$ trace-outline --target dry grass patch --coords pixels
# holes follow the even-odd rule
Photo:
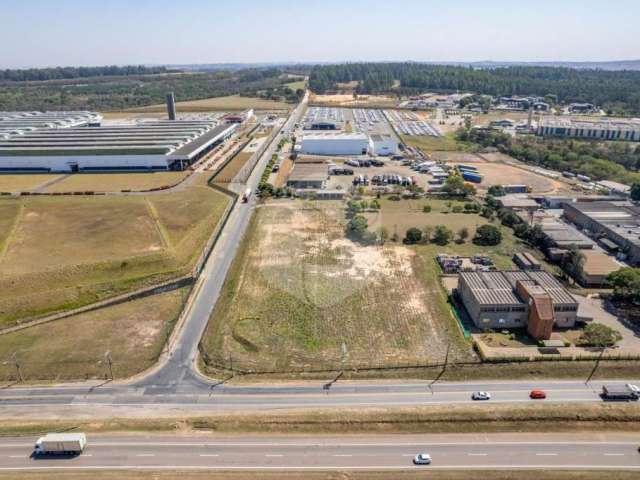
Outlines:
[[[247,163],[254,154],[253,152],[241,151],[234,156],[220,171],[216,176],[214,180],[217,183],[222,184],[231,183],[237,175]]]
[[[188,172],[154,172],[152,173],[121,173],[87,174],[81,173],[72,175],[60,182],[56,183],[45,189],[45,193],[64,192],[86,191],[105,192],[114,192],[125,190],[135,191],[148,190],[177,184],[187,176]]]
[[[178,317],[189,290],[185,288],[85,313],[0,336],[0,358],[3,362],[0,368],[0,378],[5,380],[15,379],[16,373],[12,359],[19,360],[22,375],[25,380],[61,380],[105,377],[109,372],[105,357],[106,351],[110,352],[113,362],[113,370],[115,378],[124,378],[135,374],[151,366],[156,360]]]
[[[292,105],[287,103],[251,97],[243,97],[236,95],[231,96],[227,96],[180,102],[176,102],[176,108],[182,112],[198,112],[215,111],[244,110],[249,108],[253,108],[259,110],[288,110],[292,108]],[[126,110],[130,112],[157,113],[166,112],[166,105],[160,104]]]
[[[351,365],[386,365],[407,362],[442,361],[448,343],[452,343],[451,358],[470,358],[469,346],[461,340],[456,327],[446,309],[446,301],[441,290],[424,284],[421,273],[424,260],[411,249],[403,246],[363,246],[344,238],[345,212],[342,203],[324,203],[281,202],[268,204],[258,210],[239,255],[235,261],[205,336],[205,343],[212,357],[223,363],[232,355],[235,366],[258,369],[331,368],[339,366],[342,360]]]
[[[60,174],[0,174],[0,192],[15,192],[28,191],[32,190],[46,182],[53,180],[61,176]]]
[[[196,185],[177,192],[144,196],[68,197],[23,197],[19,199],[0,199],[0,225],[14,222],[17,207],[21,211],[14,229],[4,241],[4,255],[0,255],[0,325],[7,326],[21,318],[74,308],[134,289],[153,284],[188,273],[229,202],[229,197],[208,187]]]

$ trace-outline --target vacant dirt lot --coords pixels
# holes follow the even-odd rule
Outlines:
[[[172,186],[178,183],[188,175],[188,172],[154,172],[152,173],[116,173],[94,174],[77,174],[71,175],[60,182],[51,185],[44,190],[46,193],[63,192],[91,191],[98,192],[116,192],[125,190],[134,191],[141,191],[164,187]]]
[[[205,186],[194,185],[177,192],[144,196],[118,196],[28,197],[0,199],[0,227],[8,226],[0,231],[0,320],[0,326],[7,326],[22,318],[73,308],[130,290],[187,273],[219,220],[229,200],[225,195]]]
[[[372,95],[360,95],[356,98],[351,94],[320,95],[312,94],[310,98],[310,104],[315,105],[341,106],[350,107],[369,107],[373,106],[380,107],[392,107],[397,104],[397,100],[392,97]]]
[[[500,163],[478,163],[473,164],[484,177],[482,182],[475,186],[481,189],[486,189],[492,185],[500,185],[523,184],[528,185],[531,189],[533,193],[552,193],[565,186],[563,183],[531,172],[523,169]],[[449,162],[456,165],[459,162]]]
[[[16,378],[15,359],[20,363],[21,373],[25,380],[60,380],[65,379],[102,378],[109,373],[105,353],[110,352],[113,364],[113,373],[116,378],[124,378],[135,374],[151,366],[158,357],[177,319],[188,292],[188,288],[177,290],[74,316],[0,336],[0,380],[7,381]]]
[[[240,254],[235,262],[205,336],[205,343],[210,354],[216,361],[225,363],[231,355],[236,366],[261,369],[318,368],[339,365],[341,361],[354,365],[391,364],[401,362],[442,361],[448,342],[452,343],[452,358],[460,358],[469,354],[467,345],[463,342],[447,310],[443,293],[422,278],[423,261],[412,249],[399,245],[383,246],[363,246],[344,238],[344,207],[338,203],[308,203],[296,202],[269,203],[259,209]]]

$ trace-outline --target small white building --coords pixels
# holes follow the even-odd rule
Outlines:
[[[301,149],[303,154],[328,155],[364,155],[373,151],[373,147],[372,142],[368,135],[357,133],[316,133],[314,134],[303,135],[301,143],[302,147]]]
[[[371,139],[373,146],[373,152],[375,155],[386,156],[393,155],[397,153],[398,149],[398,144],[392,135],[386,134],[371,134]]]

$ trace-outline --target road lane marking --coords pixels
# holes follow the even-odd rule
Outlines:
[[[9,458],[27,458],[23,455],[10,455]]]
[[[536,456],[556,456],[559,454],[555,453],[536,453]]]
[[[335,454],[332,456],[337,457],[353,457],[353,455],[351,454]]]
[[[468,453],[468,456],[486,456],[489,454],[485,453]]]
[[[281,454],[265,454],[265,457],[282,457],[285,455]]]
[[[155,454],[136,454],[136,457],[155,457]]]
[[[220,455],[216,454],[200,454],[200,457],[217,457]]]
[[[626,454],[622,453],[606,453],[603,455],[608,456],[623,456]]]

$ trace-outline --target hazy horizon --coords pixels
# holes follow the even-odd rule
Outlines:
[[[382,0],[354,0],[346,4],[337,0],[309,1],[276,0],[267,3],[254,0],[238,0],[234,3],[200,0],[141,0],[134,2],[107,0],[98,4],[77,0],[4,0],[3,5],[3,28],[0,32],[0,68],[20,68],[87,65],[265,63],[334,63],[364,61],[469,62],[599,62],[636,60],[640,58],[640,37],[636,33],[640,2],[617,0],[615,8],[586,6],[584,1],[570,0],[559,2],[540,0],[534,4],[516,5],[504,0],[487,0],[481,3],[470,0],[458,0],[447,3],[426,0],[399,0],[391,4]]]

